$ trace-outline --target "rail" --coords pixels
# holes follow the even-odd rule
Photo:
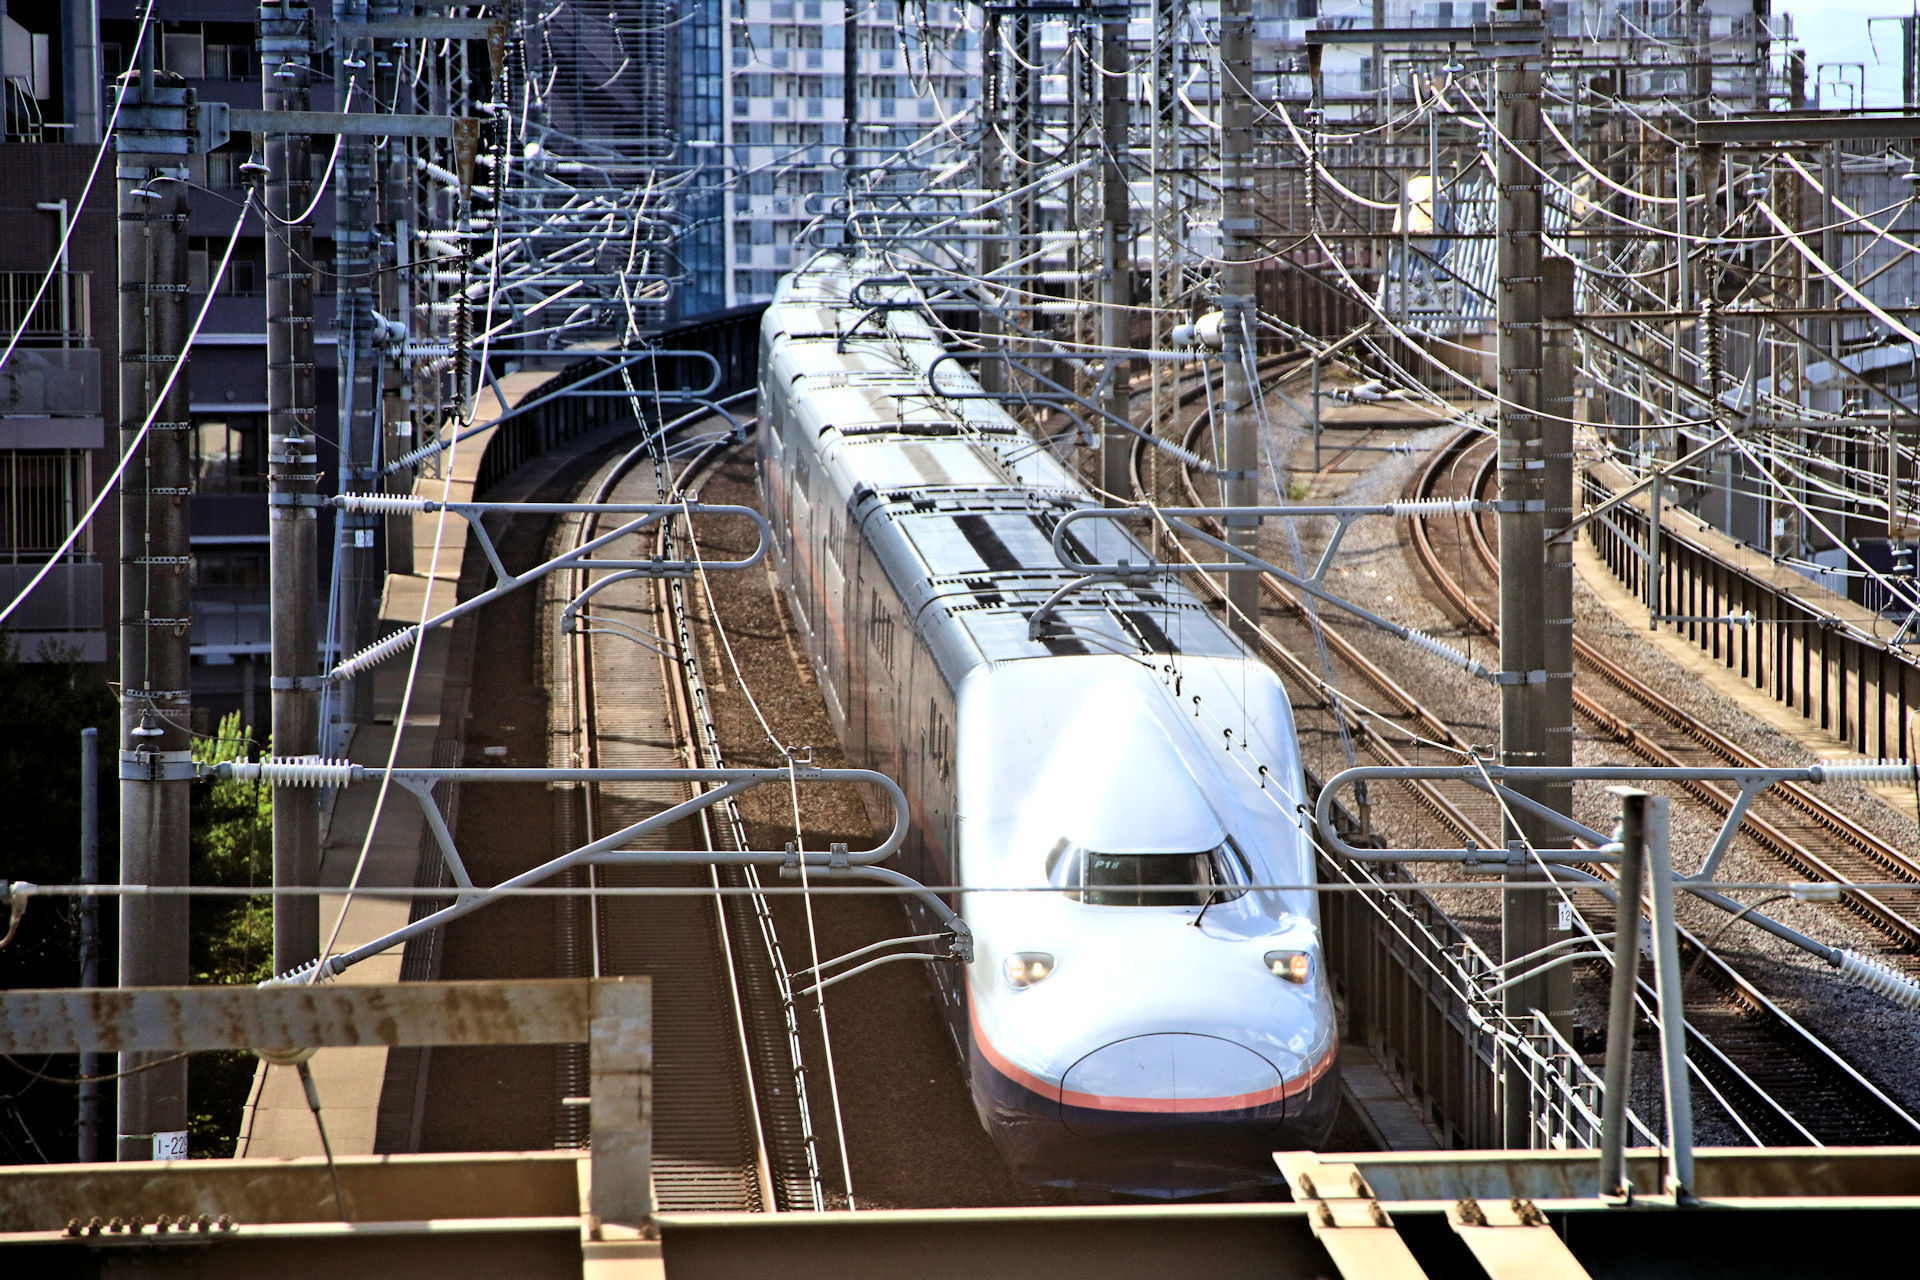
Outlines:
[[[1920,712],[1920,659],[1891,641],[1868,632],[1817,602],[1814,585],[1795,574],[1787,582],[1733,563],[1679,523],[1662,520],[1657,573],[1648,566],[1649,516],[1639,501],[1623,501],[1587,525],[1587,535],[1600,558],[1625,587],[1646,600],[1650,575],[1655,580],[1659,613],[1673,618],[1678,632],[1744,680],[1865,755],[1906,758],[1915,752],[1915,715]],[[1590,469],[1584,477],[1585,500],[1591,506],[1615,497],[1614,487]],[[1750,615],[1751,621],[1738,625],[1722,620]]]
[[[1920,1125],[1855,1067],[1809,1031],[1705,943],[1682,929],[1679,942],[1707,982],[1690,984],[1687,996],[1687,1059],[1704,1095],[1755,1145],[1910,1141]],[[1740,790],[1738,798],[1702,782],[1680,781],[1679,789],[1736,825],[1799,871],[1822,880],[1908,878],[1892,864],[1878,863],[1872,875],[1839,876],[1824,868],[1822,858],[1744,805],[1777,804],[1814,817],[1831,843],[1828,856],[1870,857],[1884,850],[1876,840],[1791,781],[1777,784],[1778,800]],[[1666,732],[1706,749],[1712,763],[1754,769],[1759,762],[1713,734],[1576,638],[1575,657],[1585,671],[1599,671],[1601,682],[1575,691],[1574,708],[1660,767],[1682,766],[1688,760],[1633,726],[1592,691],[1613,688],[1637,705],[1655,709]],[[1425,521],[1415,524],[1415,554],[1448,600],[1482,630],[1493,634],[1494,621],[1447,564],[1477,564],[1482,574],[1497,573],[1497,557],[1481,522],[1475,518],[1461,535],[1472,547],[1463,557],[1439,554]],[[1456,473],[1455,460],[1485,443],[1464,431],[1437,451],[1416,479],[1415,496],[1432,496],[1441,475]],[[1458,467],[1470,495],[1486,490],[1487,467]],[[1872,922],[1878,917],[1860,891],[1849,891],[1841,899]],[[1588,908],[1589,929],[1604,930],[1603,911]],[[1840,977],[1873,987],[1841,962]],[[1736,911],[1723,897],[1717,904]]]
[[[1508,1140],[1499,1105],[1510,1081],[1525,1082],[1529,1110],[1528,1141],[1539,1150],[1590,1144],[1598,1128],[1599,1078],[1574,1049],[1542,1020],[1509,1020],[1490,988],[1499,980],[1493,961],[1398,864],[1368,864],[1343,857],[1315,840],[1321,874],[1375,890],[1322,895],[1321,924],[1329,971],[1345,1004],[1346,1037],[1367,1047],[1448,1146],[1501,1147]],[[1350,642],[1330,629],[1319,634],[1326,647],[1384,693],[1424,734],[1464,749],[1465,744]],[[1408,789],[1438,820],[1484,848],[1495,844],[1439,788],[1416,784]],[[1246,636],[1266,661],[1309,688],[1319,687],[1318,675],[1263,627]],[[1284,611],[1306,615],[1306,603],[1270,572],[1260,573],[1261,590]],[[1407,763],[1393,744],[1362,726],[1358,732],[1370,752],[1389,764]],[[1189,470],[1179,476],[1185,508],[1205,507]],[[1134,449],[1135,496],[1147,495],[1143,447]],[[1200,593],[1220,599],[1224,593],[1212,576],[1198,572],[1191,579]],[[1335,804],[1345,835],[1361,837],[1361,822]],[[1185,447],[1194,449],[1209,420],[1204,410],[1187,434]],[[1648,1142],[1653,1133],[1637,1116],[1629,1121]]]

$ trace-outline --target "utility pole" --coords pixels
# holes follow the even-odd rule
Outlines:
[[[273,132],[266,136],[266,321],[267,355],[272,748],[277,757],[296,758],[318,754],[318,683],[315,618],[317,593],[315,386],[313,330],[313,243],[309,205],[311,198],[311,142],[305,133]],[[262,88],[267,111],[305,112],[309,108],[313,26],[312,10],[294,0],[270,0],[259,11]],[[319,815],[316,789],[276,785],[273,791],[273,879],[276,890],[316,888],[319,868]],[[273,899],[274,972],[286,972],[315,958],[319,945],[318,897],[281,893]]]
[[[860,168],[859,138],[858,77],[860,60],[858,50],[859,30],[858,7],[862,0],[844,0],[842,21],[843,29],[843,100],[842,104],[843,126],[843,145],[846,155],[845,179],[848,199],[849,223],[851,228],[853,178]]]
[[[90,727],[81,730],[81,884],[100,885],[98,729]],[[93,1051],[80,1054],[77,1125],[77,1160],[92,1163],[101,1158],[99,1089],[95,1078],[101,1074],[104,1055]],[[99,923],[100,898],[92,894],[81,899],[79,929],[80,987],[87,989],[99,988],[102,953]]]
[[[1005,93],[999,11],[988,7],[983,18],[981,111],[984,128],[979,154],[980,190],[997,193],[1004,184],[1004,150],[1000,132]],[[998,287],[995,277],[1003,261],[1003,239],[991,233],[981,239],[979,253],[982,301],[979,323],[983,348],[993,351],[1003,330],[1000,315],[989,309]],[[1006,384],[1004,361],[990,359],[980,362],[977,378],[984,391],[998,393]]]
[[[1102,343],[1108,350],[1101,376],[1101,405],[1110,419],[1132,420],[1127,358],[1119,353],[1132,347],[1132,280],[1133,264],[1130,195],[1126,168],[1130,111],[1127,22],[1109,19],[1101,25],[1102,184]],[[1102,426],[1102,487],[1109,503],[1124,503],[1130,495],[1128,462],[1133,438],[1109,420]]]
[[[1252,29],[1251,0],[1221,0],[1220,34],[1221,212],[1222,259],[1220,293],[1223,376],[1221,438],[1225,469],[1219,481],[1223,506],[1258,506],[1258,418],[1254,403],[1257,391],[1253,262],[1256,224],[1252,201],[1253,162]],[[1259,581],[1255,573],[1226,574],[1230,614],[1252,629],[1259,623]],[[1227,517],[1227,540],[1234,546],[1257,555],[1260,523],[1255,517]]]
[[[1547,414],[1566,416],[1569,404],[1548,404],[1543,384],[1542,291],[1541,64],[1545,49],[1506,49],[1496,59],[1497,195],[1497,391],[1499,398],[1498,514],[1500,558],[1501,760],[1510,767],[1551,764],[1570,743],[1551,716],[1558,696],[1546,638],[1551,625],[1570,625],[1570,592],[1560,614],[1549,614],[1545,530],[1549,458]],[[1557,923],[1554,895],[1519,889],[1502,895],[1502,961],[1518,958],[1547,945]],[[1517,1021],[1539,1010],[1565,1031],[1571,1004],[1571,982],[1564,967],[1507,988],[1502,1011]],[[1555,842],[1555,830],[1537,819],[1525,817],[1507,828],[1510,882],[1535,881],[1536,873],[1525,861],[1524,846]],[[1510,1070],[1503,1108],[1507,1146],[1527,1146],[1530,1120],[1527,1081]],[[1496,22],[1542,23],[1541,8],[1519,1],[1495,13]],[[1565,813],[1567,796],[1532,788],[1533,799]],[[1553,499],[1554,507],[1571,508],[1571,494]]]
[[[66,71],[64,77],[67,118],[74,125],[66,140],[75,144],[96,145],[100,142],[100,87],[101,81],[98,0],[65,0],[61,7],[64,45],[67,53]]]
[[[120,488],[120,845],[124,885],[180,887],[188,882],[190,785],[192,780],[189,627],[190,596],[188,384],[186,379],[188,155],[194,144],[195,112],[192,94],[176,76],[154,69],[158,28],[149,28],[116,134],[118,207],[121,448],[130,461]],[[122,1053],[118,1089],[118,1159],[139,1160],[184,1153],[187,1107],[185,1061],[151,1065],[155,1053]],[[182,986],[188,981],[188,908],[183,895],[123,898],[119,914],[119,981],[122,986]]]

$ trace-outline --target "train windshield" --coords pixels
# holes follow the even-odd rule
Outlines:
[[[1209,851],[1185,853],[1110,853],[1081,849],[1062,840],[1048,857],[1048,881],[1068,889],[1067,898],[1090,905],[1122,907],[1200,907],[1240,897],[1248,881],[1246,869],[1230,840]]]

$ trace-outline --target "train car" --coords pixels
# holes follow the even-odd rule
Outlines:
[[[763,323],[758,436],[764,504],[776,532],[775,561],[793,617],[849,760],[897,778],[910,800],[912,827],[902,869],[927,884],[960,886],[952,901],[976,937],[972,963],[930,966],[983,1123],[1017,1176],[1027,1182],[1170,1199],[1277,1183],[1271,1152],[1324,1141],[1337,1106],[1337,1034],[1311,891],[1252,887],[1312,883],[1314,860],[1300,823],[1305,791],[1290,705],[1278,681],[1196,597],[1166,577],[1077,591],[1034,632],[1035,606],[1073,578],[1049,542],[1063,513],[1098,503],[1072,473],[946,356],[915,288],[877,265],[825,255],[783,279]],[[1148,563],[1153,557],[1114,521],[1073,526],[1071,549],[1085,561]]]

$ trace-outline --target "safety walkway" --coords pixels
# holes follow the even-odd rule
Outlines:
[[[371,671],[373,718],[354,729],[347,753],[354,762],[371,767],[424,767],[460,763],[462,733],[471,687],[471,625],[438,628],[428,633],[415,670],[411,652],[402,652]],[[371,840],[367,838],[379,788],[366,786],[340,790],[325,818],[320,879],[327,887],[344,890],[364,857],[357,883],[367,888],[414,886],[426,827],[412,796],[390,790]],[[378,614],[381,635],[401,630],[455,605],[469,539],[465,520],[448,514],[442,538],[440,513],[413,515],[410,571],[388,573]],[[389,1053],[385,1046],[319,1049],[309,1063],[319,1091],[328,1136],[335,1154],[373,1154]],[[261,1064],[245,1108],[236,1155],[242,1157],[321,1155],[320,1137],[295,1071]],[[441,501],[469,501],[493,430],[488,428],[459,443],[441,475],[426,466],[412,493]],[[409,899],[354,897],[332,949],[341,952],[406,925],[412,907]],[[506,375],[477,399],[475,420],[496,418],[554,376],[551,370]],[[335,983],[388,983],[400,981],[403,952],[397,948],[347,970]],[[342,891],[321,897],[321,938],[330,938],[348,898]],[[411,669],[413,683],[402,723],[400,711]]]
[[[1710,689],[1822,760],[1860,758],[1858,746],[1778,700],[1685,635],[1671,622],[1648,630],[1648,605],[1615,575],[1587,538],[1575,539],[1573,557],[1576,574],[1603,605],[1662,654]],[[1783,566],[1774,564],[1683,511],[1686,538],[1744,572],[1761,574],[1789,589],[1801,605],[1863,627],[1879,620],[1875,614]],[[1876,786],[1867,789],[1898,812],[1920,821],[1914,788],[1907,786]]]

